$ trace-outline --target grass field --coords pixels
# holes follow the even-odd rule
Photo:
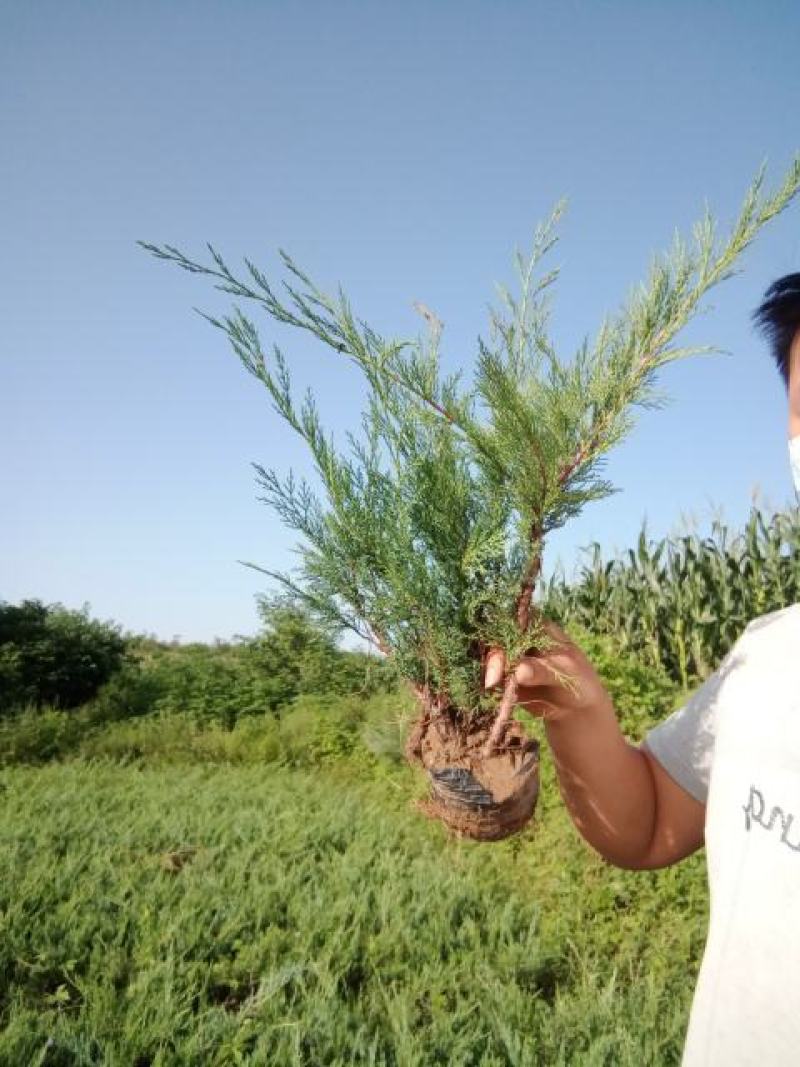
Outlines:
[[[142,663],[119,672],[92,703],[67,710],[41,704],[0,714],[0,1067],[167,1067],[173,1065],[374,1065],[471,1067],[499,1065],[645,1067],[678,1064],[707,923],[707,888],[702,854],[662,872],[623,872],[607,866],[580,841],[563,808],[546,751],[538,819],[524,835],[493,846],[455,840],[414,811],[411,800],[424,786],[401,760],[412,704],[406,693],[379,685],[283,694],[279,709],[267,712],[265,700],[297,627],[293,622],[272,659],[254,664],[247,649],[175,648],[145,643]],[[647,544],[616,563],[596,557],[577,588],[551,590],[555,614],[562,614],[607,686],[626,736],[635,742],[679,704],[751,617],[797,598],[798,514],[770,520],[755,512],[743,535],[732,540],[721,526],[710,539]],[[338,654],[330,651],[318,674],[327,678]]]
[[[5,1065],[312,1065],[677,1065],[706,927],[706,882],[702,855],[663,872],[622,872],[606,866],[581,843],[563,811],[549,765],[544,768],[543,795],[535,828],[498,846],[458,842],[411,809],[411,775],[405,768],[362,783],[347,765],[314,773],[259,766],[133,765],[78,761],[0,769],[0,1064]]]

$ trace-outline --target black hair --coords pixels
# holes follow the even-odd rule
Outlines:
[[[771,346],[773,356],[787,387],[789,383],[789,363],[790,349],[795,335],[800,328],[800,273],[793,273],[783,276],[772,283],[766,291],[763,301],[753,314],[753,318]]]

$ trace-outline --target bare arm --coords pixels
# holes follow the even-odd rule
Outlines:
[[[560,789],[571,818],[586,841],[610,863],[629,870],[669,866],[695,851],[703,845],[705,807],[674,781],[650,753],[629,743],[621,732],[611,699],[584,653],[554,626],[552,632],[561,642],[560,648],[541,656],[525,658],[516,670],[521,705],[543,720],[558,776]],[[496,657],[487,664],[487,684],[493,684],[504,666]],[[556,672],[570,675],[578,683],[574,692],[553,680]]]
[[[650,753],[629,743],[620,731],[610,699],[608,704],[591,709],[579,719],[567,717],[546,723],[546,731],[557,771],[561,793],[573,822],[586,841],[609,862],[622,868],[643,869],[663,867],[679,861],[703,846],[705,807],[674,781]]]

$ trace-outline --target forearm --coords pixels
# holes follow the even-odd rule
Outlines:
[[[553,756],[562,795],[572,820],[585,840],[609,862],[622,867],[636,867],[647,852],[653,837],[656,812],[656,793],[652,774],[641,751],[626,740],[620,730],[612,703],[609,698],[590,708],[551,720],[545,720],[546,734]]]

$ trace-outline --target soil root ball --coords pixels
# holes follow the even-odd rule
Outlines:
[[[519,723],[510,723],[503,743],[493,755],[486,757],[482,753],[492,722],[465,723],[452,713],[448,715],[422,716],[414,726],[405,750],[409,762],[425,768],[431,787],[429,798],[419,806],[429,816],[440,820],[458,835],[484,841],[500,840],[520,831],[532,818],[539,793],[539,746],[537,741],[526,736]]]

